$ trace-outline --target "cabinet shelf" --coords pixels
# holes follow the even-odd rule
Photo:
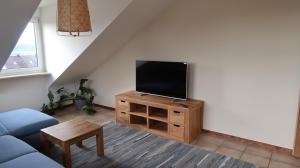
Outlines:
[[[116,120],[119,122],[137,128],[139,128],[157,135],[176,140],[183,142],[190,143],[194,141],[198,136],[202,130],[202,126],[203,110],[204,102],[197,100],[191,100],[189,99],[183,102],[187,106],[183,108],[169,98],[160,97],[151,95],[141,96],[135,91],[131,91],[129,92],[123,93],[116,96],[116,113],[117,111]]]
[[[149,129],[151,129],[162,132],[168,132],[168,123],[163,122],[151,119],[149,119]]]
[[[146,115],[147,111],[147,106],[142,104],[132,103],[130,103],[130,112],[133,113],[145,113]]]
[[[147,118],[154,120],[162,122],[168,123],[168,122],[167,118],[161,117],[156,117],[158,116],[154,117],[150,116]]]
[[[142,127],[146,128],[147,126],[147,118],[139,116],[134,115],[130,115],[130,124],[131,124],[138,127]]]
[[[167,121],[168,117],[168,109],[159,108],[151,106],[150,107],[149,105],[148,110],[149,117],[156,118],[163,121]]]
[[[147,114],[142,112],[129,112],[130,115],[133,115],[142,117],[147,118]]]

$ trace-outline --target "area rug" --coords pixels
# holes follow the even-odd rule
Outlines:
[[[248,168],[255,168],[258,166],[226,156],[214,153],[185,144],[174,141],[158,136],[137,129],[129,128],[128,126],[116,123],[109,123],[104,126],[104,135],[105,157],[99,158],[96,153],[96,147],[95,136],[83,141],[84,148],[79,148],[74,145],[71,147],[72,153],[72,167],[89,168],[172,168]],[[53,147],[51,153],[52,158],[61,163],[61,158],[62,154],[58,147]]]

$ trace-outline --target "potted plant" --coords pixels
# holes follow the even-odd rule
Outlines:
[[[96,111],[94,108],[93,102],[94,96],[91,96],[89,100],[89,102],[88,100],[85,106],[83,106],[83,110],[87,113],[90,114],[94,114]]]
[[[54,115],[55,113],[55,109],[58,107],[56,102],[54,102],[54,96],[51,90],[49,91],[47,97],[48,95],[49,103],[47,104],[43,104],[41,111],[45,113],[50,115]]]
[[[56,92],[58,95],[59,99],[56,103],[55,101],[55,106],[57,106],[57,108],[61,107],[65,102],[72,101],[74,104],[76,108],[76,109],[81,110],[81,109],[88,113],[88,114],[92,114],[96,112],[93,105],[94,96],[92,90],[86,86],[88,79],[81,79],[78,87],[75,92],[71,92],[67,91],[64,87],[58,89]],[[49,102],[49,105],[43,105],[42,109],[43,111],[47,111],[48,106],[51,106]],[[54,101],[54,95],[53,97],[52,102]],[[52,92],[51,93],[53,96]]]
[[[80,81],[78,90],[77,90],[74,95],[73,93],[72,95],[74,98],[74,102],[75,106],[77,109],[81,109],[88,104],[93,96],[92,90],[91,89],[86,87],[86,82],[87,84],[88,79],[81,79]]]

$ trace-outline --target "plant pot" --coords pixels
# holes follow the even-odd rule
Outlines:
[[[50,110],[46,112],[46,113],[51,116],[53,116],[55,114],[55,110],[53,109]]]
[[[76,110],[81,110],[87,103],[85,99],[77,99],[75,100],[74,101],[74,102]]]

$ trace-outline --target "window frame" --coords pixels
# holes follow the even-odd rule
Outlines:
[[[45,66],[43,50],[42,41],[42,37],[41,28],[39,22],[40,21],[36,18],[37,19],[33,19],[27,24],[32,23],[33,23],[34,27],[35,39],[36,46],[36,50],[38,65],[37,67],[29,68],[8,69],[1,69],[4,67],[1,67],[0,76],[7,76],[22,75],[26,75],[30,74],[39,73],[45,72]]]

